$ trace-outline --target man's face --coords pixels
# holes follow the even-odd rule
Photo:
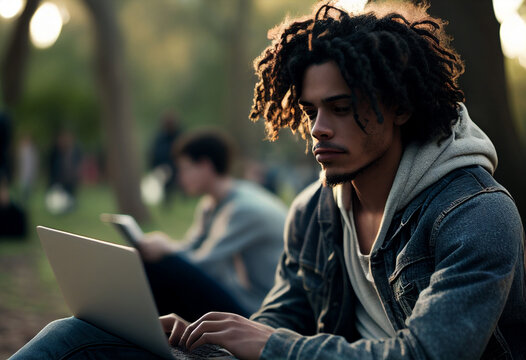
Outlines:
[[[180,156],[177,160],[179,183],[186,194],[192,196],[198,196],[204,194],[208,179],[210,179],[210,163],[206,161],[198,161],[194,162],[190,157],[184,156]]]
[[[351,181],[365,172],[375,169],[381,175],[382,169],[386,166],[392,168],[394,162],[399,160],[394,152],[401,153],[401,144],[399,128],[395,123],[401,124],[401,120],[397,118],[393,110],[380,106],[384,119],[383,123],[378,123],[377,116],[368,101],[362,101],[358,95],[357,111],[361,126],[354,120],[354,111],[351,104],[351,90],[343,78],[337,64],[331,61],[320,65],[312,65],[308,67],[304,75],[301,96],[299,103],[305,113],[309,118],[309,126],[313,144],[313,152],[317,161],[321,164],[327,184],[332,185]]]

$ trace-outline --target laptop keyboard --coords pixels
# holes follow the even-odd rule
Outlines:
[[[205,344],[195,349],[191,352],[178,347],[172,347],[172,353],[176,359],[187,360],[194,360],[213,359],[217,360],[230,359],[236,359],[232,354],[223,348],[218,345],[210,344]]]

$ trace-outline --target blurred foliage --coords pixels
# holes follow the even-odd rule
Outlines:
[[[219,125],[228,122],[223,118],[228,89],[227,78],[228,24],[233,22],[233,9],[231,0],[188,0],[165,2],[154,7],[147,3],[139,1],[126,2],[120,11],[123,30],[126,35],[126,40],[135,109],[141,132],[147,135],[140,140],[149,141],[152,137],[160,117],[166,109],[173,109],[179,114],[184,128],[188,129],[204,125]],[[281,20],[284,14],[288,12],[295,14],[305,11],[305,2],[289,0],[285,1],[259,0],[254,2],[248,38],[250,42],[247,46],[247,73],[253,74],[251,60],[257,56],[268,43],[266,31]],[[264,138],[263,127],[258,124],[248,128],[257,134],[257,138]],[[239,104],[246,109],[247,117],[239,121],[248,121],[248,114],[251,103]],[[256,82],[254,75],[251,84]],[[259,147],[266,147],[262,142]]]
[[[506,69],[508,81],[508,87],[510,96],[509,98],[512,108],[512,113],[514,116],[521,134],[524,143],[526,140],[526,68],[520,65],[518,59],[506,59]],[[526,8],[526,6],[522,7]]]
[[[141,154],[145,154],[163,113],[170,108],[179,115],[183,127],[187,129],[203,125],[224,125],[224,109],[227,91],[226,63],[227,59],[228,27],[234,19],[232,0],[176,0],[152,2],[137,0],[117,1],[119,21],[124,38],[127,67]],[[96,149],[102,146],[98,96],[93,76],[93,29],[89,15],[81,0],[63,2],[71,16],[55,45],[45,50],[32,49],[26,76],[23,99],[12,112],[17,136],[28,133],[32,134],[41,148],[47,148],[59,128],[65,127],[74,131],[85,147]],[[267,31],[282,20],[285,15],[295,16],[306,13],[315,1],[287,0],[253,0],[246,45],[247,59],[254,59],[269,43]],[[524,135],[526,126],[526,70],[514,60],[507,60],[510,93],[515,116]],[[283,159],[306,161],[304,142],[284,131],[277,145],[258,144],[256,154],[281,153]],[[4,51],[15,21],[1,19],[0,24],[0,51]],[[260,139],[265,138],[262,123],[247,127]],[[246,62],[249,73],[253,73],[251,61]],[[251,103],[238,105],[246,108],[247,116]],[[252,76],[252,84],[257,80]]]
[[[156,131],[160,117],[167,109],[172,109],[179,115],[183,128],[188,129],[203,125],[220,125],[226,121],[222,117],[226,91],[226,46],[228,33],[225,29],[234,16],[229,0],[186,0],[154,2],[135,0],[117,1],[119,20],[125,46],[127,66],[135,119],[138,124],[138,137],[141,153],[146,154],[146,150]],[[51,48],[40,50],[32,47],[25,79],[23,99],[11,112],[14,123],[16,137],[29,133],[34,136],[40,148],[47,148],[59,128],[74,130],[83,146],[90,148],[102,147],[99,101],[93,75],[93,29],[89,15],[81,0],[64,2],[71,18],[64,26],[57,42]],[[248,57],[253,60],[268,43],[266,32],[288,13],[294,16],[306,11],[305,2],[296,0],[258,0],[254,2],[249,31]],[[10,34],[14,26],[14,20],[1,19],[0,24],[0,51],[4,51]],[[303,156],[304,143],[286,135],[282,142],[285,148],[300,148]],[[264,138],[263,125],[257,124],[250,127],[257,134],[257,138]],[[247,118],[251,103],[239,105],[246,108]],[[253,73],[250,60],[246,65],[249,73]],[[261,148],[268,147],[262,141]]]
[[[66,128],[72,130],[78,135],[82,142],[88,146],[97,144],[100,138],[99,109],[97,97],[93,81],[93,72],[91,66],[91,48],[87,28],[89,20],[85,15],[85,10],[76,2],[71,2],[68,7],[72,17],[70,22],[66,24],[60,37],[53,47],[43,50],[32,48],[26,70],[23,96],[16,108],[11,110],[16,137],[23,134],[30,134],[41,147],[48,146],[59,128]],[[7,21],[3,19],[0,23],[0,43],[2,50],[6,48],[8,37],[14,27],[14,20]]]

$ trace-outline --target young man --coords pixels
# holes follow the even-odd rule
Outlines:
[[[259,77],[251,119],[265,118],[271,138],[284,126],[312,135],[312,151],[322,168],[323,184],[315,184],[299,195],[292,206],[286,228],[285,248],[275,285],[251,321],[232,314],[210,313],[189,326],[164,318],[166,328],[173,326],[171,341],[192,348],[206,342],[221,344],[240,358],[283,359],[439,358],[443,359],[526,358],[526,308],[522,225],[512,197],[491,176],[496,166],[496,154],[491,142],[469,118],[457,80],[464,68],[456,53],[448,45],[441,21],[427,15],[424,8],[396,3],[369,7],[363,15],[353,15],[324,4],[311,16],[284,24],[275,31],[274,42],[255,63]]]
[[[525,358],[526,311],[522,224],[510,194],[491,177],[496,165],[496,153],[490,141],[469,118],[457,80],[464,67],[455,52],[448,46],[441,21],[426,14],[425,8],[393,2],[379,7],[370,4],[363,14],[351,14],[328,5],[322,5],[310,16],[285,23],[275,31],[274,42],[255,63],[259,77],[251,119],[264,117],[272,139],[283,126],[311,136],[313,153],[322,167],[323,181],[306,189],[293,203],[285,230],[285,250],[277,271],[275,285],[251,320],[233,314],[213,312],[188,325],[171,316],[160,318],[166,330],[173,330],[169,341],[192,349],[203,343],[219,343],[241,359],[367,359],[436,358],[444,359]]]
[[[273,277],[283,246],[283,231],[287,209],[283,202],[274,195],[254,183],[233,178],[230,173],[234,154],[232,142],[225,134],[210,130],[201,130],[187,133],[176,143],[175,156],[179,171],[178,175],[180,186],[187,196],[201,197],[194,216],[194,222],[187,232],[184,241],[174,242],[165,234],[158,232],[147,234],[140,244],[140,250],[159,313],[164,314],[175,312],[184,319],[191,321],[212,310],[227,311],[248,316],[256,311],[273,284]],[[180,295],[183,288],[185,296]]]

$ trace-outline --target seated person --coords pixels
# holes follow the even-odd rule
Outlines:
[[[26,212],[14,202],[9,193],[9,186],[7,176],[0,171],[0,239],[4,238],[13,239],[17,238],[17,239],[26,237],[27,232],[27,225]]]
[[[235,179],[229,174],[233,153],[230,140],[223,134],[207,130],[187,134],[176,143],[174,154],[179,170],[179,185],[188,196],[202,196],[197,207],[193,224],[187,232],[184,241],[172,241],[166,234],[155,232],[146,235],[139,248],[160,315],[175,312],[187,320],[195,320],[205,313],[214,310],[229,311],[247,316],[256,311],[273,283],[275,269],[283,247],[283,231],[287,208],[278,198],[255,183]]]

